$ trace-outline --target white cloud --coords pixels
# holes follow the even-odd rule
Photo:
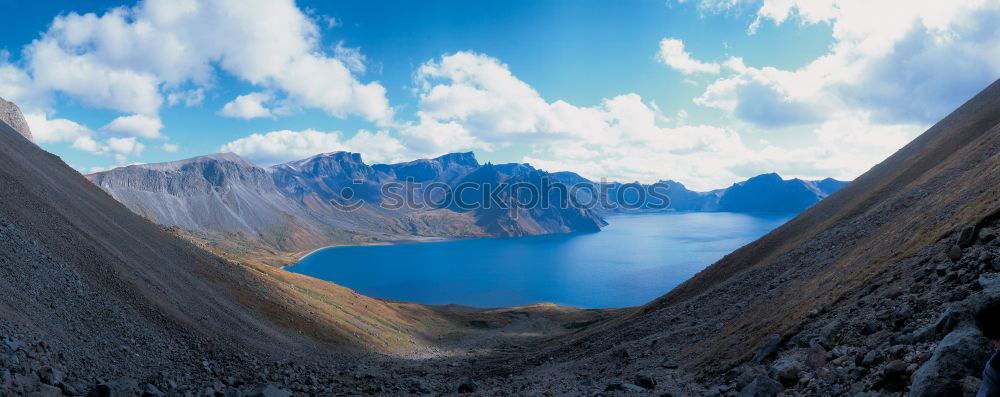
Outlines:
[[[718,74],[720,71],[720,65],[716,63],[704,63],[692,58],[690,54],[686,52],[684,44],[681,40],[673,38],[665,38],[660,41],[660,50],[657,55],[658,60],[683,74],[694,74],[698,73],[713,74]]]
[[[626,94],[606,99],[596,106],[582,107],[562,101],[547,102],[530,86],[517,78],[499,60],[480,54],[460,52],[427,62],[419,68],[415,78],[418,98],[418,121],[400,127],[400,140],[410,151],[425,156],[464,150],[493,150],[515,144],[529,145],[532,151],[523,160],[550,171],[573,170],[589,178],[648,182],[668,178],[678,180],[695,189],[715,189],[760,173],[777,171],[786,176],[813,178],[830,176],[851,180],[913,138],[920,130],[920,125],[908,124],[881,126],[873,122],[874,114],[861,112],[830,118],[812,113],[810,106],[815,105],[814,87],[803,83],[758,106],[800,107],[798,117],[812,121],[816,127],[804,131],[815,136],[815,143],[791,147],[767,143],[755,148],[748,147],[736,128],[707,125],[689,125],[687,111],[678,111],[675,120],[665,116],[654,103],[644,101],[638,94]],[[732,59],[720,66],[746,80],[746,85],[766,84],[785,77],[786,72],[771,68],[759,70],[748,68],[738,59]],[[739,113],[765,112],[732,99],[705,94],[703,102]]]
[[[339,60],[351,71],[355,73],[362,74],[366,72],[366,57],[361,52],[359,48],[352,48],[344,46],[344,41],[338,42],[334,48],[334,57]]]
[[[6,52],[0,51],[0,97],[17,104],[24,112],[33,111],[41,112],[46,106],[50,100],[49,96],[34,83],[29,75],[20,68],[7,62],[7,56]]]
[[[149,116],[157,114],[167,94],[167,103],[197,104],[204,98],[201,90],[210,85],[219,69],[254,85],[285,94],[289,102],[301,107],[317,108],[337,117],[356,115],[381,124],[389,124],[393,115],[382,86],[378,82],[362,83],[350,72],[354,62],[364,57],[358,52],[341,49],[340,54],[328,55],[321,48],[320,31],[315,22],[290,0],[211,1],[189,0],[144,0],[134,7],[114,8],[100,15],[70,13],[57,16],[41,37],[24,48],[24,61],[34,87],[43,92],[62,92],[90,106]],[[23,79],[27,74],[0,68],[0,96],[23,96],[3,82],[11,78]],[[192,85],[196,88],[178,92],[177,87]],[[342,59],[352,62],[347,66]]]
[[[826,0],[822,1],[764,0],[752,29],[768,19],[778,25],[794,18],[805,24],[828,23],[832,25],[834,42],[829,53],[796,70],[786,70],[770,67],[748,67],[738,58],[732,58],[724,64],[728,75],[711,84],[696,101],[700,104],[725,110],[742,120],[767,128],[801,124],[812,124],[849,117],[860,112],[868,112],[870,122],[889,125],[917,124],[926,125],[936,121],[1000,76],[1000,31],[995,22],[1000,16],[1000,3],[976,0],[963,2]]]
[[[171,153],[175,153],[179,151],[180,148],[178,144],[174,144],[166,143],[161,146],[161,149],[165,152]]]
[[[115,135],[138,137],[150,139],[156,139],[163,138],[159,131],[164,127],[162,121],[157,117],[153,117],[137,114],[133,115],[117,117],[108,124],[102,127],[102,131]]]
[[[203,103],[205,95],[205,88],[194,88],[196,89],[174,91],[167,94],[167,99],[168,105],[173,106],[182,103],[187,107],[192,107],[201,105]]]
[[[523,160],[550,170],[574,170],[588,177],[651,181],[671,176],[697,187],[714,187],[722,181],[727,183],[740,178],[734,169],[758,160],[754,153],[744,146],[738,134],[726,129],[705,125],[670,128],[661,125],[670,120],[652,103],[645,103],[638,94],[626,94],[607,99],[597,106],[581,107],[562,101],[547,102],[531,87],[511,74],[507,66],[488,56],[460,51],[426,63],[420,67],[416,75],[419,121],[402,127],[401,138],[408,148],[425,156],[470,149],[490,150],[514,144],[529,144],[535,150]]]
[[[301,159],[320,153],[344,151],[362,152],[366,161],[375,162],[397,161],[404,158],[405,147],[385,130],[375,133],[362,130],[350,138],[345,140],[340,132],[324,132],[311,129],[300,131],[285,130],[254,134],[232,141],[221,146],[219,151],[236,153],[258,164],[269,165]]]
[[[43,113],[24,113],[25,120],[32,132],[35,142],[41,144],[45,143],[64,142],[72,141],[83,136],[88,136],[93,133],[86,127],[68,119],[50,119]]]
[[[248,119],[266,117],[273,117],[271,110],[263,104],[272,100],[272,98],[269,94],[257,92],[239,96],[232,101],[224,105],[218,114],[228,117]]]
[[[100,142],[88,136],[81,136],[73,141],[72,147],[95,155],[110,156],[114,157],[119,162],[124,162],[127,158],[140,156],[144,149],[144,145],[134,137],[120,138],[110,138],[102,142]]]

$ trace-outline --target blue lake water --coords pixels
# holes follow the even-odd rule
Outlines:
[[[338,283],[369,296],[394,300],[433,304],[451,303],[481,307],[495,307],[547,302],[591,308],[637,306],[658,297],[732,251],[760,237],[790,219],[790,215],[715,213],[669,213],[613,216],[606,219],[611,224],[599,233],[556,235],[503,239],[473,239],[442,242],[376,246],[330,247],[307,256],[287,270]]]

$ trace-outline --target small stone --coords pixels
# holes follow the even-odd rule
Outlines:
[[[60,388],[50,385],[46,384],[42,384],[34,393],[30,394],[31,396],[42,397],[56,397],[60,396],[64,393]]]
[[[9,339],[4,342],[6,347],[10,350],[15,352],[21,350],[25,350],[27,346],[22,341],[14,339]]]
[[[996,236],[996,231],[991,228],[982,228],[978,234],[978,239],[984,243],[987,243],[993,240]]]
[[[458,386],[457,393],[464,394],[475,393],[477,388],[477,384],[471,381],[467,381]]]
[[[862,360],[860,364],[865,367],[870,368],[876,364],[879,358],[878,353],[873,350],[866,353]]]
[[[104,384],[100,384],[93,387],[87,397],[111,397],[111,389],[109,385]]]
[[[147,383],[142,386],[142,397],[159,397],[165,395],[161,390],[154,385],[149,383]]]
[[[639,393],[643,393],[647,391],[647,390],[641,387],[634,384],[633,384],[626,383],[622,385],[624,390]]]
[[[806,365],[813,369],[821,368],[827,365],[827,360],[826,358],[827,352],[820,344],[814,342],[811,346],[808,354],[806,360]]]
[[[873,334],[879,330],[879,326],[877,322],[873,320],[868,320],[863,323],[861,331],[862,335],[869,335]]]
[[[652,377],[645,375],[640,374],[635,377],[634,381],[636,385],[649,390],[655,389],[657,383]]]
[[[837,336],[837,332],[841,329],[842,325],[841,321],[834,319],[828,323],[821,329],[820,336],[824,339],[835,343],[835,337]]]
[[[39,384],[39,380],[35,374],[22,374],[18,373],[13,375],[13,384],[22,388],[26,389],[30,389],[35,387]]]
[[[277,387],[269,383],[259,386],[255,389],[246,395],[246,397],[291,397],[291,392]]]
[[[894,360],[886,365],[884,372],[886,376],[894,376],[905,375],[907,372],[907,365],[904,361],[900,360]]]
[[[992,264],[993,259],[993,255],[990,251],[986,250],[982,250],[979,256],[978,260],[980,264],[988,264],[986,265]]]
[[[969,247],[976,241],[975,226],[969,226],[962,229],[958,241],[958,245],[963,248]]]
[[[38,370],[38,374],[41,381],[46,384],[51,385],[57,385],[63,382],[64,376],[62,372],[49,366],[43,366]]]
[[[948,253],[949,259],[953,262],[957,262],[961,259],[963,254],[962,249],[959,245],[952,245]]]

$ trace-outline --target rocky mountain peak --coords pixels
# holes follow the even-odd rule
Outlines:
[[[10,126],[16,131],[30,141],[34,142],[32,133],[19,107],[14,103],[0,98],[0,120]]]
[[[446,165],[451,164],[473,167],[477,167],[480,165],[473,152],[464,152],[462,153],[451,153],[440,156],[434,159],[439,162]]]

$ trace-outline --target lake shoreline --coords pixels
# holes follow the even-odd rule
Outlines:
[[[409,239],[325,247],[306,253],[288,271],[332,282],[380,299],[433,305],[452,304],[481,308],[506,307],[539,302],[554,302],[571,307],[626,307],[640,305],[675,287],[717,260],[783,224],[793,216],[694,212],[662,214],[626,214],[609,217],[613,226],[594,233],[568,233],[508,238]],[[363,246],[386,246],[382,249],[349,249]],[[450,242],[446,244],[420,244],[430,242]],[[329,251],[325,248],[349,248]]]
[[[279,267],[281,270],[290,271],[287,269],[297,264],[307,257],[320,251],[333,248],[356,247],[379,246],[390,246],[410,244],[435,243],[440,242],[460,241],[460,240],[480,238],[498,238],[496,237],[473,237],[447,238],[427,237],[429,238],[392,240],[390,241],[367,242],[352,244],[337,244],[320,247],[300,255],[294,255],[298,258],[293,262]]]

